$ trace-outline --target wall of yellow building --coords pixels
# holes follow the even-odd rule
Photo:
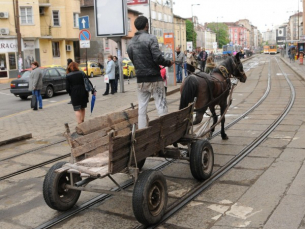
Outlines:
[[[34,0],[29,2],[28,0],[19,0],[19,10],[21,6],[22,7],[32,6],[33,20],[33,24],[31,25],[27,25],[21,24],[21,19],[20,22],[20,28],[21,36],[22,38],[26,38],[31,37],[36,38],[40,37],[41,33],[40,32],[40,21],[39,6],[39,2],[38,0]],[[19,13],[20,15],[20,10]]]
[[[66,67],[68,57],[69,58],[74,59],[74,51],[73,49],[70,51],[66,51],[66,45],[70,45],[73,47],[73,41],[67,41],[63,40],[59,41],[60,53],[60,57],[53,57],[52,48],[52,44],[53,40],[49,39],[41,39],[39,40],[40,50],[40,54],[41,66],[55,65],[59,65],[65,67]]]
[[[6,12],[8,12],[9,16],[10,17],[6,18],[0,19],[1,28],[9,28],[9,31],[10,35],[15,36],[16,36],[14,17],[14,14],[12,1],[8,0],[3,0],[5,1],[1,1],[1,11]]]

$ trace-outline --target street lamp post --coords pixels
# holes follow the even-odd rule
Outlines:
[[[191,4],[192,13],[192,17],[193,29],[193,37],[192,35],[193,48],[194,50],[194,23],[193,10],[193,6],[196,5],[201,5],[199,4]]]

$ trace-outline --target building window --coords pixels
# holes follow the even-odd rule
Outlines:
[[[155,11],[151,11],[151,15],[152,19],[156,19],[156,12]]]
[[[158,12],[158,20],[162,21],[162,13]]]
[[[131,27],[130,18],[128,18],[128,31],[131,31]]]
[[[53,57],[60,57],[60,51],[59,42],[52,42],[52,51]]]
[[[16,58],[16,57],[15,53],[8,53],[9,57],[9,68],[10,70],[14,70],[17,69]]]
[[[53,10],[52,12],[53,22],[53,26],[60,26],[60,19],[59,10]]]
[[[73,22],[74,28],[78,28],[79,26],[79,13],[73,13]]]
[[[20,12],[21,24],[33,24],[33,18],[32,7],[20,7]]]
[[[164,14],[164,21],[167,22],[168,20],[167,21],[167,16],[168,15]]]

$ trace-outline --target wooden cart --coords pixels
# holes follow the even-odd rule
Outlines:
[[[137,109],[114,113],[89,120],[77,126],[75,133],[71,134],[67,123],[65,135],[71,148],[71,163],[60,162],[52,166],[46,175],[43,186],[43,195],[48,206],[56,210],[63,211],[72,208],[79,198],[81,191],[87,191],[118,195],[131,195],[125,191],[117,192],[86,186],[92,181],[99,178],[109,177],[120,189],[121,187],[111,175],[118,173],[127,173],[133,177],[135,182],[132,198],[132,205],[134,214],[137,220],[145,225],[154,224],[161,220],[165,212],[168,198],[166,181],[161,171],[148,170],[140,171],[147,157],[160,157],[189,160],[191,172],[194,178],[201,181],[210,177],[213,169],[214,157],[212,147],[208,141],[198,138],[193,134],[192,121],[194,105],[190,104],[187,108],[165,115],[149,122],[149,127],[144,129],[136,130],[138,113]]]

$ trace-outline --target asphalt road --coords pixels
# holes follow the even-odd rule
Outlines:
[[[11,84],[0,84],[0,117],[3,117],[7,116],[30,109],[30,102],[31,96],[30,98],[29,96],[27,100],[22,100],[18,97],[16,97],[11,93],[9,88]],[[68,103],[70,100],[70,98],[66,91],[62,91],[55,94],[54,97],[50,98],[44,98],[43,96],[43,106],[47,106],[47,105],[66,101]],[[106,85],[103,80],[103,77],[93,77],[95,78],[90,78],[91,81],[94,86],[96,86],[98,93],[98,95],[102,95],[105,91]],[[135,80],[135,78],[130,80],[130,82],[136,81]],[[124,83],[126,84],[129,82],[125,79]],[[120,87],[119,85],[119,89],[120,91]]]

